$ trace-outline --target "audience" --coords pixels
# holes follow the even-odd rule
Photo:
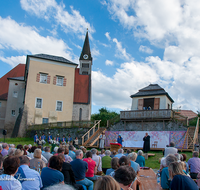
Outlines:
[[[197,176],[200,171],[200,162],[199,153],[196,151],[193,152],[193,157],[188,160],[188,164],[190,169],[190,175],[192,179],[197,179]]]
[[[101,175],[103,173],[102,170],[102,164],[101,157],[97,155],[97,149],[93,148],[92,150],[91,148],[92,157],[92,161],[93,159],[96,163],[97,167],[97,175]]]
[[[124,153],[123,149],[119,149],[118,152],[119,153],[114,156],[119,158],[120,159],[123,155],[124,157],[123,151]]]
[[[136,174],[139,172],[140,168],[139,164],[135,162],[135,161],[137,157],[137,155],[134,151],[132,154],[131,152],[128,156],[128,157],[130,160],[131,166],[134,170]]]
[[[54,155],[50,153],[50,147],[46,146],[44,149],[45,152],[41,154],[47,159],[47,161],[49,161],[49,159]]]
[[[93,190],[93,182],[90,180],[86,178],[85,174],[88,170],[88,166],[87,162],[86,162],[82,160],[83,156],[83,154],[82,150],[77,150],[75,154],[76,155],[76,159],[74,160],[70,163],[72,167],[72,169],[75,175],[75,179],[77,184],[79,184],[84,185],[88,187],[88,190]]]
[[[74,151],[74,146],[73,145],[69,145],[69,155],[74,161],[76,158]]]
[[[185,175],[185,174],[182,169],[182,166],[180,162],[173,162],[169,164],[168,169],[169,173],[169,177],[172,179],[171,184],[171,190],[197,190],[199,189],[195,182],[189,177]]]
[[[7,155],[8,153],[9,147],[7,143],[3,143],[2,145],[3,151],[2,149],[1,153],[3,156],[3,157]]]
[[[105,150],[103,149],[101,149],[101,154],[98,155],[102,158],[101,159],[105,156]]]
[[[69,163],[74,160],[67,154],[69,154],[69,150],[66,146],[65,148],[65,150],[64,154],[65,158],[65,162]]]
[[[115,171],[115,170],[119,168],[119,158],[115,157],[113,159],[112,157],[111,163],[111,167],[112,168],[108,169],[107,168],[106,175],[111,175],[109,174]]]
[[[0,186],[1,186],[3,190],[21,190],[22,188],[22,186],[19,180],[15,179],[14,176],[17,173],[20,162],[19,158],[14,156],[10,156],[6,158],[3,163],[4,173],[5,174],[0,175]]]
[[[112,158],[110,157],[111,153],[110,150],[106,150],[105,153],[105,155],[102,159],[102,170],[105,175],[108,168],[109,170],[111,167],[111,162]]]
[[[143,155],[143,151],[141,150],[139,150],[138,153],[138,155],[135,162],[139,164],[141,166],[139,167],[144,167],[145,165],[145,158],[141,155]]]
[[[166,147],[164,151],[164,157],[165,157],[169,154],[173,154],[173,155],[177,153],[178,151],[177,147],[176,149],[175,147],[175,143],[174,142],[170,142],[170,143],[169,147]]]
[[[127,149],[126,154],[123,155],[128,156],[131,152],[131,150],[129,149]]]
[[[2,150],[2,145],[0,143],[0,155],[3,155],[1,154]]]
[[[186,166],[186,172],[189,173],[189,167],[187,161],[186,163],[186,158],[187,158],[186,154],[182,154],[182,161],[185,162]]]
[[[116,150],[113,150],[111,155],[110,156],[111,158],[115,157],[116,153],[117,154]]]
[[[0,153],[0,175],[3,174],[3,160],[4,160],[2,155]]]

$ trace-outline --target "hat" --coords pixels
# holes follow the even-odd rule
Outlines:
[[[59,136],[59,134],[56,135]]]
[[[50,135],[50,132],[49,133]]]
[[[120,134],[117,136],[122,136]]]

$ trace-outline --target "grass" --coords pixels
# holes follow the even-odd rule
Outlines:
[[[155,169],[159,169],[160,167],[159,158],[162,158],[163,156],[163,155],[162,151],[150,151],[149,153],[155,154],[155,156],[152,156],[148,158],[145,162],[145,166]],[[34,138],[6,138],[5,141],[6,143],[11,144],[15,144],[16,147],[19,144],[25,145],[25,144],[29,145],[27,144],[32,144],[32,145],[34,144],[33,139]],[[188,160],[188,159],[192,157],[192,152],[179,152],[182,154],[186,154],[187,158],[187,162]],[[0,138],[0,142],[4,142],[4,139],[2,138]],[[47,146],[49,146],[48,142],[46,145]],[[89,147],[88,150],[90,150]]]

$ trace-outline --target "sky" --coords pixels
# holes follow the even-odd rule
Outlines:
[[[8,0],[0,2],[0,78],[17,65],[26,61],[26,55],[37,54],[41,53],[60,56],[79,64],[79,59],[84,41],[85,35],[88,27],[91,52],[93,58],[92,75],[92,113],[97,113],[101,107],[105,107],[112,111],[130,110],[131,106],[131,100],[130,95],[137,93],[139,89],[143,88],[151,84],[158,84],[167,91],[174,101],[173,108],[189,109],[195,111],[200,111],[200,11],[200,0],[169,0],[165,1],[155,0],[76,0],[71,1],[67,0]]]

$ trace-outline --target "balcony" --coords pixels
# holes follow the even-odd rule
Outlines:
[[[120,119],[123,120],[135,121],[138,120],[138,121],[145,120],[151,121],[154,120],[170,120],[174,117],[174,113],[173,110],[169,109],[162,109],[158,110],[137,110],[125,111],[121,111],[120,114]]]

